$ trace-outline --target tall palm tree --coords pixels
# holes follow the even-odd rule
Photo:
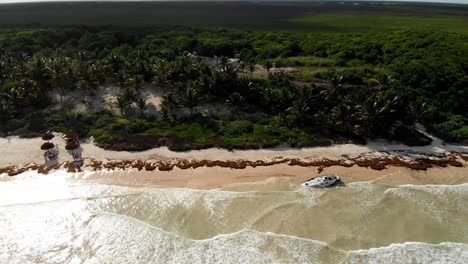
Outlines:
[[[222,71],[227,72],[230,66],[229,60],[226,56],[222,56],[220,59],[220,64]]]
[[[268,75],[269,75],[270,71],[271,68],[275,66],[274,65],[271,60],[265,60],[264,66],[267,71]]]
[[[253,77],[253,73],[255,69],[256,65],[254,64],[256,63],[250,62],[248,66],[249,68],[250,73],[250,77]]]
[[[400,98],[392,93],[394,92],[385,92],[380,90],[372,93],[365,93],[365,98],[361,98],[359,102],[356,102],[356,106],[358,110],[363,125],[367,130],[367,132],[371,135],[381,132],[387,128],[388,126],[392,124],[394,120],[391,120],[391,115],[396,112],[397,105]]]
[[[373,87],[381,89],[388,89],[394,87],[397,83],[397,82],[390,74],[386,73],[380,73],[374,78],[372,78],[368,80],[368,84]]]
[[[172,87],[172,83],[170,79],[171,72],[172,70],[169,63],[166,60],[162,59],[157,61],[153,64],[152,68],[153,74],[154,75],[152,84],[155,87],[161,88],[164,93],[169,92],[171,85]]]
[[[49,102],[49,98],[47,92],[47,90],[36,82],[35,81],[31,81],[31,87],[29,90],[28,98],[29,102],[33,105],[43,107],[47,106]]]
[[[144,112],[146,108],[147,104],[146,106],[146,100],[143,98],[141,97],[136,100],[136,104],[138,108],[140,111],[140,117],[143,117],[144,116]]]
[[[29,70],[28,70],[32,80],[34,80],[40,87],[45,88],[47,87],[47,82],[48,74],[46,62],[44,58],[40,55],[38,55],[34,57],[33,58],[29,64]]]
[[[330,126],[339,132],[348,135],[358,135],[358,136],[362,134],[361,130],[361,126],[359,120],[363,118],[361,113],[358,112],[354,104],[347,99],[346,98],[343,102],[337,105],[330,110],[328,116],[328,122]]]
[[[185,90],[183,94],[183,99],[182,104],[190,110],[190,115],[193,115],[193,109],[202,102],[203,98],[203,96],[199,89],[199,84],[195,81],[191,81],[186,85]]]
[[[7,126],[5,125],[8,120],[12,119],[14,113],[14,109],[10,102],[7,100],[3,100],[0,96],[0,121],[2,125],[0,127],[0,131],[6,132]],[[1,93],[0,95],[1,97]]]
[[[119,109],[122,117],[123,116],[124,118],[125,114],[125,110],[128,106],[129,102],[128,101],[125,97],[121,96],[119,96],[115,99],[117,99],[116,104],[116,105]]]
[[[328,78],[328,85],[327,89],[322,92],[323,95],[325,95],[326,100],[332,100],[337,98],[343,96],[343,77],[342,75],[335,72],[332,72]]]
[[[230,94],[227,100],[226,101],[230,106],[234,108],[234,112],[237,113],[238,113],[239,110],[243,105],[245,101],[244,97],[238,92],[233,92],[235,93]]]
[[[171,115],[172,116],[174,112],[172,111],[178,106],[178,102],[175,95],[171,92],[164,94],[161,101],[161,112],[162,112],[164,116],[169,115]]]
[[[70,72],[67,68],[67,59],[58,55],[57,57],[53,58],[48,66],[48,69],[50,77],[49,82],[52,87],[57,89],[60,97],[60,102],[63,107],[63,98],[65,89],[70,88],[72,81],[70,74]]]
[[[431,109],[426,103],[421,100],[413,100],[409,103],[408,108],[408,113],[411,119],[411,128],[415,130],[416,124],[417,122],[421,120]]]
[[[20,82],[11,82],[6,84],[6,91],[3,92],[2,96],[16,109],[18,109],[21,104],[22,104],[24,100],[25,92],[24,86],[22,86]]]
[[[292,102],[292,106],[287,109],[288,117],[292,120],[294,124],[298,125],[302,125],[307,118],[310,112],[311,108],[313,93],[312,87],[305,86],[301,86],[297,88],[295,94],[294,98],[296,99]]]

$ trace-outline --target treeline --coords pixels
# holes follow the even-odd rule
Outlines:
[[[61,28],[57,29],[13,29],[0,31],[0,125],[3,132],[40,130],[52,126],[64,129],[74,126],[85,134],[100,138],[102,143],[125,140],[124,135],[182,138],[176,148],[188,148],[202,138],[204,147],[216,145],[230,147],[272,146],[286,143],[296,146],[312,145],[326,137],[338,141],[350,139],[362,142],[365,138],[382,137],[400,140],[410,144],[427,144],[429,140],[414,130],[416,122],[422,123],[437,135],[449,141],[468,143],[468,78],[466,74],[468,59],[467,36],[444,33],[394,32],[374,34],[312,34],[186,29],[129,29]],[[51,110],[51,91],[56,91],[62,98],[69,91],[81,92],[84,101],[95,94],[103,84],[115,84],[120,88],[117,103],[122,117],[110,117],[99,122],[88,115],[72,113],[58,115]],[[284,73],[270,73],[267,79],[256,78],[249,73],[255,64],[262,64],[268,69],[275,66],[312,66],[325,60],[327,71],[316,73],[312,81],[302,85],[293,84],[291,77]],[[162,108],[157,118],[143,115],[146,104],[142,91],[144,83],[151,83],[163,92]],[[225,104],[233,109],[230,116],[201,116],[193,109],[211,103]],[[205,128],[198,138],[165,132],[185,125],[191,128],[194,122]],[[217,66],[206,64],[187,53],[219,58]],[[134,107],[140,109],[140,116],[129,118],[124,110]],[[228,57],[239,57],[242,62],[237,68],[228,62]],[[188,109],[189,116],[176,115],[180,108]],[[302,58],[320,58],[320,60],[291,60],[300,56]],[[252,117],[244,113],[260,113]]]

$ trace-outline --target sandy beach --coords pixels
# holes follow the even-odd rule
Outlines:
[[[39,263],[71,263],[75,260],[87,263],[128,263],[138,259],[145,263],[188,263],[222,263],[380,263],[384,254],[390,263],[443,263],[465,263],[468,258],[467,230],[468,172],[468,147],[435,143],[429,146],[416,148],[383,142],[373,142],[364,146],[351,144],[302,149],[282,149],[231,151],[216,149],[182,152],[172,152],[164,147],[136,153],[108,151],[97,147],[90,142],[82,144],[84,165],[78,172],[70,168],[72,158],[64,149],[65,143],[59,134],[51,141],[60,148],[59,167],[44,171],[40,139],[1,138],[0,146],[0,213],[3,217],[0,232],[5,235],[4,243],[0,243],[0,251],[14,253],[0,256],[4,263],[24,263],[33,258]],[[345,183],[335,188],[304,188],[299,184],[312,177],[335,172]]]
[[[211,149],[181,152],[173,152],[164,147],[141,152],[120,152],[104,150],[96,146],[91,142],[83,143],[85,165],[81,171],[73,174],[76,179],[118,185],[206,189],[219,188],[239,183],[261,181],[271,178],[286,178],[292,182],[301,182],[313,176],[334,173],[340,175],[345,183],[364,181],[371,181],[387,184],[458,184],[468,182],[467,156],[468,146],[456,145],[445,145],[435,137],[432,145],[421,147],[410,147],[398,144],[393,144],[383,141],[372,142],[366,145],[345,144],[301,149],[281,149],[229,151],[221,149]],[[29,139],[10,137],[0,139],[0,148],[2,152],[0,167],[4,175],[3,179],[7,179],[6,174],[15,175],[42,167],[43,159],[39,146],[44,142],[39,138]],[[51,142],[58,145],[62,152],[60,156],[61,166],[48,172],[49,173],[66,169],[71,157],[64,149],[65,141],[58,134]]]

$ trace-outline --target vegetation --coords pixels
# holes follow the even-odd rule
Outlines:
[[[429,144],[430,140],[415,129],[415,123],[422,123],[432,132],[446,141],[468,143],[468,81],[467,74],[468,50],[468,37],[463,30],[446,30],[447,23],[435,32],[408,22],[407,30],[394,30],[390,27],[378,32],[374,29],[348,33],[348,27],[331,33],[301,32],[293,30],[278,32],[229,29],[154,28],[62,27],[46,27],[10,28],[0,30],[0,132],[23,134],[33,131],[42,132],[50,128],[56,131],[77,130],[81,135],[92,137],[100,146],[123,150],[140,150],[165,144],[174,150],[198,149],[216,146],[231,149],[271,147],[282,145],[296,147],[322,145],[351,141],[364,143],[366,139],[381,137],[414,145]],[[77,111],[67,103],[67,93],[79,94],[82,102],[89,103],[101,90],[103,85],[118,86],[118,93],[114,106],[115,110]],[[147,100],[143,87],[148,86],[161,93],[161,107],[155,115],[147,114]],[[217,104],[228,110],[206,114],[202,109]],[[268,78],[260,78],[254,74],[256,64],[268,71]],[[291,73],[275,70],[275,67],[296,67],[297,71]],[[227,58],[240,57],[240,64],[231,63]]]
[[[464,5],[428,3],[396,3],[390,4],[378,1],[371,2],[337,1],[272,1],[267,2],[239,1],[212,2],[208,1],[144,1],[138,2],[132,1],[94,2],[88,1],[39,3],[34,3],[0,5],[0,26],[20,25],[32,27],[42,26],[107,26],[111,25],[119,27],[178,26],[186,26],[202,28],[231,28],[253,30],[295,31],[341,33],[346,32],[354,33],[359,32],[379,32],[393,30],[421,30],[463,33],[467,34],[468,22],[468,7]]]
[[[325,32],[332,32],[336,31],[345,32],[380,32],[383,30],[414,30],[437,31],[453,32],[457,33],[468,34],[468,18],[461,16],[445,16],[441,15],[417,16],[400,15],[384,13],[368,13],[364,16],[358,17],[354,14],[337,14],[315,15],[308,15],[293,19],[292,22],[302,26],[309,26],[314,28],[318,31]]]

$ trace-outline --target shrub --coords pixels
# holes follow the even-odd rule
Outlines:
[[[88,132],[88,136],[91,136],[95,138],[100,136],[106,132],[102,129],[92,129]]]
[[[454,131],[451,133],[453,137],[457,139],[457,140],[466,144],[467,142],[468,144],[468,126],[463,126],[463,127],[459,129]]]
[[[252,122],[245,120],[240,120],[236,121],[233,121],[226,125],[222,130],[222,132],[224,135],[233,137],[242,135],[246,133],[249,133],[253,131],[253,126]]]
[[[148,129],[149,128],[149,124],[143,120],[139,119],[132,119],[126,124],[124,126],[125,131],[130,134],[134,134],[142,132]]]
[[[276,139],[271,139],[273,140],[268,140],[264,142],[263,141],[262,147],[265,148],[272,148],[277,146],[281,144],[281,142],[280,141]]]
[[[94,141],[97,143],[107,143],[111,142],[112,138],[112,136],[110,134],[104,133],[102,134],[101,134],[94,138]]]
[[[113,117],[109,115],[102,115],[93,123],[91,125],[92,128],[102,128],[114,122],[114,117]]]
[[[443,139],[448,141],[461,142],[468,139],[466,132],[468,124],[468,119],[460,115],[454,115],[447,121],[433,126],[434,131],[437,136]]]
[[[167,134],[167,136],[174,137],[181,139],[192,139],[209,138],[213,136],[214,134],[212,130],[201,125],[197,123],[193,123],[191,124],[186,124],[178,125],[168,129]]]
[[[296,147],[302,148],[305,147],[311,147],[324,146],[328,146],[332,144],[333,143],[330,139],[322,138],[301,138],[297,144]]]
[[[172,142],[168,144],[168,149],[172,151],[180,152],[184,151],[188,151],[192,149],[192,146],[190,144],[184,143]]]
[[[220,143],[220,147],[228,149],[233,149],[237,148],[237,149],[241,148],[244,142],[244,139],[242,138],[234,137],[236,138],[227,137],[223,137]]]
[[[150,149],[152,147],[149,145],[124,145],[122,150],[127,151],[134,152],[138,151],[142,151]]]

